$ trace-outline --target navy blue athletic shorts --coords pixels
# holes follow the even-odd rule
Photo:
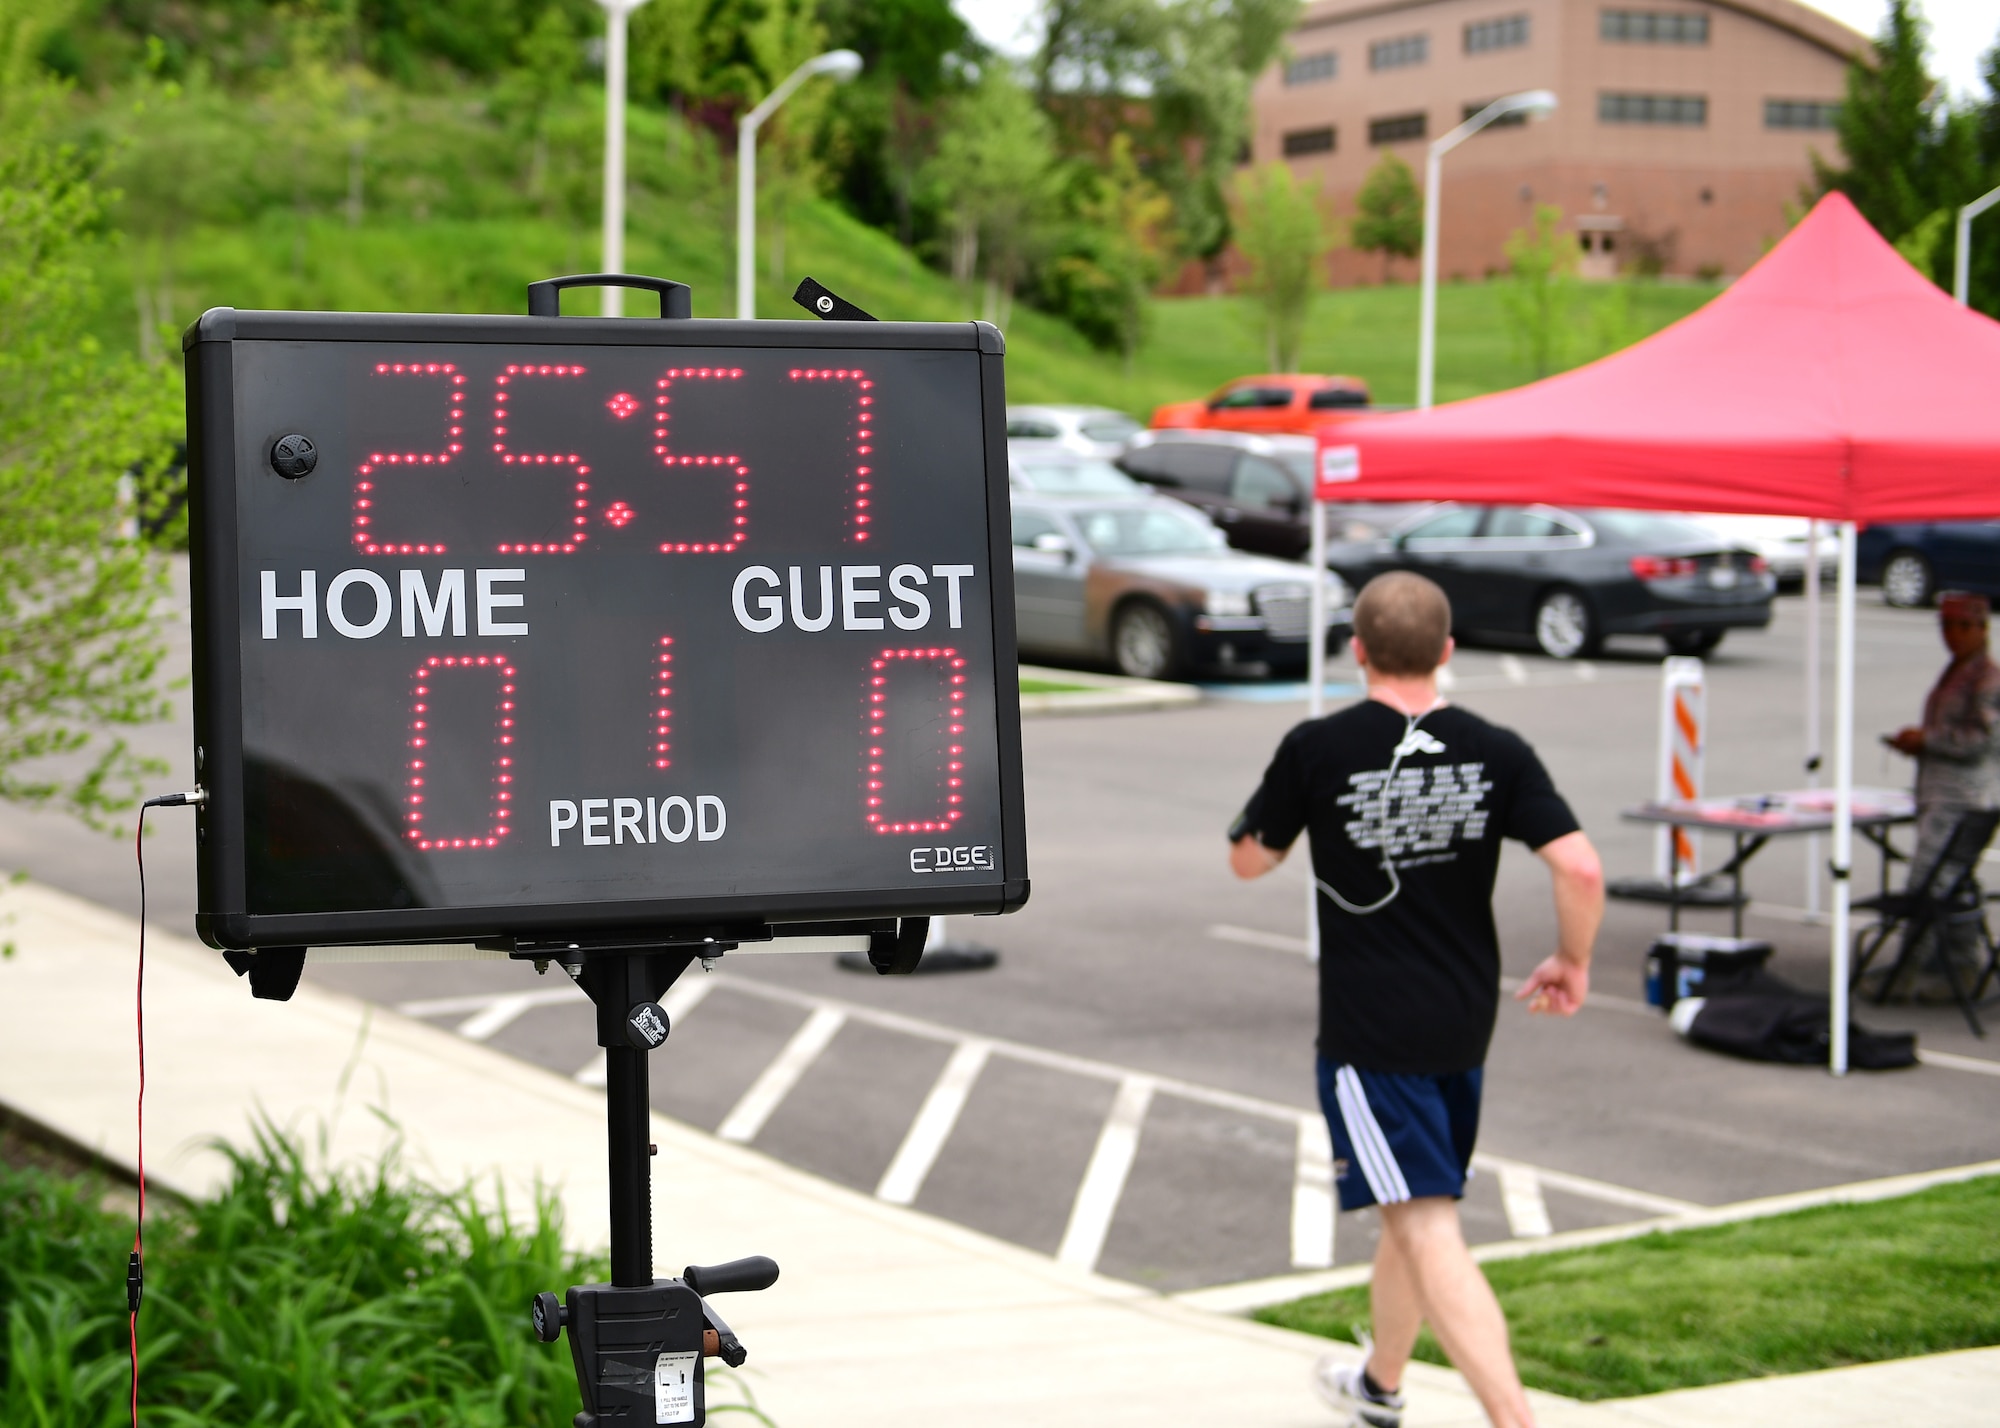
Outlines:
[[[1319,1095],[1329,1125],[1335,1154],[1335,1179],[1342,1211],[1436,1196],[1462,1197],[1470,1169],[1479,1116],[1483,1069],[1440,1075],[1378,1073],[1322,1058],[1318,1060]]]

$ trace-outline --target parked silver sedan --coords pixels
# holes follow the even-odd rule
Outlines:
[[[1017,491],[1012,502],[1018,643],[1025,653],[1111,662],[1121,673],[1140,678],[1171,678],[1201,672],[1301,675],[1309,657],[1311,573],[1305,566],[1233,550],[1213,523],[1183,503],[1155,495],[1116,500],[1030,495]],[[1328,572],[1329,649],[1341,648],[1351,627],[1349,590]]]

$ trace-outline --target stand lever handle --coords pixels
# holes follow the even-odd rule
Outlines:
[[[688,1266],[683,1270],[682,1280],[698,1294],[704,1296],[719,1293],[763,1290],[775,1283],[779,1276],[779,1267],[770,1257],[753,1256],[713,1266]]]
[[[528,284],[528,315],[540,317],[560,317],[560,291],[574,287],[622,287],[654,292],[659,296],[661,306],[660,319],[688,319],[692,316],[691,289],[687,284],[644,276],[620,274],[582,274],[542,280]]]

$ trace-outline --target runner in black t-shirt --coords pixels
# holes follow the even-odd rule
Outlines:
[[[1401,571],[1373,579],[1356,600],[1354,652],[1370,683],[1368,700],[1290,732],[1231,833],[1233,871],[1250,879],[1275,869],[1302,830],[1310,830],[1320,933],[1319,1084],[1334,1144],[1341,1208],[1380,1205],[1383,1225],[1371,1285],[1374,1340],[1359,1368],[1323,1359],[1315,1381],[1326,1400],[1371,1428],[1399,1428],[1403,1404],[1397,1385],[1425,1320],[1500,1428],[1534,1422],[1510,1355],[1504,1317],[1463,1239],[1455,1208],[1469,1171],[1478,1119],[1482,1066],[1497,1014],[1500,965],[1491,901],[1502,837],[1522,840],[1547,863],[1554,881],[1559,946],[1516,993],[1533,1011],[1572,1015],[1587,996],[1589,959],[1604,901],[1598,858],[1530,746],[1517,735],[1444,703],[1437,693],[1437,670],[1451,655],[1449,603],[1441,589],[1423,577]]]

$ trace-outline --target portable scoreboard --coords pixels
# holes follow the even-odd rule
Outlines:
[[[751,939],[776,926],[1013,909],[1027,898],[1000,335],[984,324],[322,314],[215,310],[187,331],[199,818],[200,934],[216,947],[533,938],[701,927]]]

